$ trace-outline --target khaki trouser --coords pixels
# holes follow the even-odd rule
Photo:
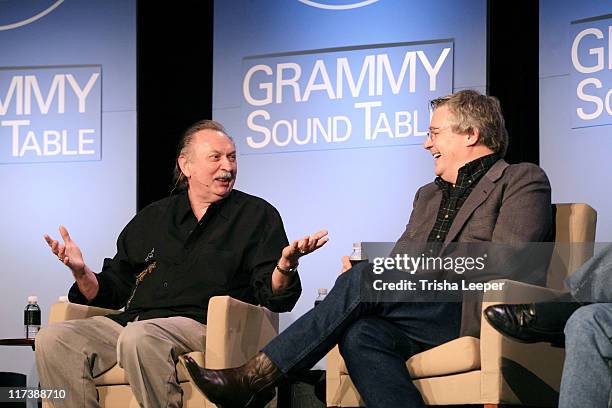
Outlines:
[[[66,399],[48,400],[56,407],[99,407],[94,379],[117,364],[124,369],[133,392],[141,407],[182,407],[182,392],[177,380],[176,365],[179,355],[193,351],[204,351],[205,333],[205,325],[186,317],[159,318],[128,323],[126,328],[109,319],[99,316],[86,319],[68,321],[52,324],[42,329],[36,336],[36,362],[41,385],[41,389],[66,389]]]

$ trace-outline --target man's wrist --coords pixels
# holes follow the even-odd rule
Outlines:
[[[82,277],[76,280],[77,285],[81,293],[90,301],[96,297],[98,293],[99,289],[99,283],[95,273],[87,268],[86,266]]]
[[[291,260],[283,256],[282,255],[277,264],[280,267],[284,269],[291,269],[298,265],[298,263],[297,259],[295,260]]]
[[[80,280],[85,278],[94,273],[86,266],[88,265],[84,265],[83,267],[78,269],[74,268],[70,268],[74,277],[76,280]]]
[[[299,263],[296,261],[292,262],[287,259],[283,257],[281,257],[276,266],[276,269],[282,274],[286,276],[290,276],[294,275],[297,271],[297,270]]]

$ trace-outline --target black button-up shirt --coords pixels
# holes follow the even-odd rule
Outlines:
[[[249,303],[262,305],[276,312],[290,311],[300,297],[301,285],[297,273],[282,293],[272,294],[271,277],[282,250],[288,243],[280,215],[275,208],[265,201],[234,189],[228,197],[210,206],[199,222],[194,216],[186,192],[155,202],[138,213],[122,231],[117,242],[117,254],[111,259],[105,259],[102,271],[96,275],[99,285],[98,295],[89,303],[74,284],[68,296],[73,302],[118,309],[126,306],[125,312],[108,317],[123,325],[136,319],[143,320],[160,317],[183,316],[205,323],[209,298],[218,295],[228,295]]]

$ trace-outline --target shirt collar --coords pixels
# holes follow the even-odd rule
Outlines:
[[[177,225],[183,222],[190,217],[195,217],[192,210],[187,191],[187,188],[179,193],[177,199],[179,200],[176,213],[176,217]],[[232,190],[229,195],[221,200],[211,204],[207,212],[216,212],[217,210],[221,210],[228,206],[225,204],[233,200],[231,199],[234,195],[234,190]],[[220,211],[220,212],[224,217],[229,219],[231,217],[227,214],[228,210]]]
[[[466,188],[476,183],[500,158],[495,152],[478,158],[462,166],[458,171],[457,182],[455,183],[455,187]],[[449,190],[453,187],[452,183],[447,182],[439,176],[435,178],[435,182],[442,190]]]

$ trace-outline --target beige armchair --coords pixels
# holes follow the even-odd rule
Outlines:
[[[413,356],[405,363],[427,405],[446,405],[479,404],[489,408],[498,407],[503,404],[548,407],[556,406],[565,350],[542,343],[530,344],[518,343],[502,336],[482,318],[480,339],[473,337],[462,337]],[[555,245],[548,271],[546,288],[505,280],[504,293],[502,298],[497,294],[494,302],[485,295],[482,308],[510,299],[515,300],[519,297],[543,299],[558,294],[563,287],[563,280],[592,255],[593,245],[587,244],[569,247],[568,243],[592,243],[595,237],[596,211],[587,204],[555,204]],[[337,347],[327,355],[327,405],[331,407],[350,407],[365,406],[353,384]]]
[[[200,365],[211,368],[226,368],[240,365],[254,355],[274,337],[278,334],[278,315],[262,307],[251,305],[227,296],[212,297],[209,303],[205,347],[205,352],[194,352],[190,354]],[[124,371],[116,365],[111,369],[95,379],[101,405],[107,407],[137,408],[138,404],[132,393]],[[70,303],[57,303],[51,306],[49,323],[82,318],[119,312],[111,310]],[[200,394],[189,381],[186,371],[182,364],[178,364],[177,369],[179,382],[183,391],[183,408],[199,407],[216,407]]]

